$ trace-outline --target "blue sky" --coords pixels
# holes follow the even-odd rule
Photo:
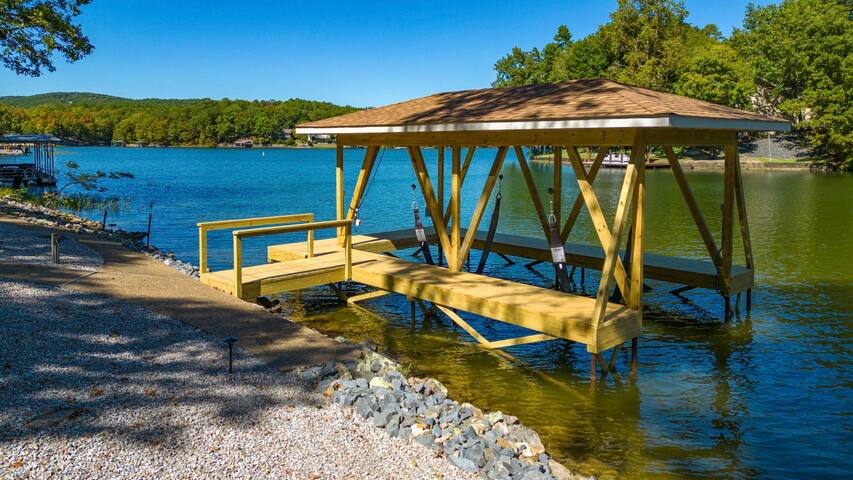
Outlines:
[[[515,45],[527,49],[546,43],[560,24],[566,24],[575,38],[581,38],[606,22],[616,0],[510,1],[349,1],[239,1],[94,0],[79,18],[95,49],[91,55],[71,65],[59,59],[56,71],[35,79],[16,75],[8,69],[0,69],[0,95],[24,95],[54,91],[86,91],[129,97],[282,99],[298,97],[362,106],[375,106],[442,91],[487,87],[494,78],[493,63]],[[741,23],[748,0],[686,0],[693,24],[716,23],[726,35]]]

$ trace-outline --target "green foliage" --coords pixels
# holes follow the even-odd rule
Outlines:
[[[0,5],[0,59],[6,67],[21,75],[40,76],[43,70],[54,71],[53,56],[57,52],[71,62],[78,60],[92,51],[93,47],[79,25],[73,23],[75,17],[81,13],[80,7],[89,3],[92,0],[3,0]]]
[[[619,81],[658,90],[665,90],[675,80],[684,49],[686,36],[692,27],[685,22],[687,12],[682,1],[668,0],[619,0],[617,10],[611,14],[611,21],[600,28],[600,35],[612,59],[608,76]]]
[[[818,156],[826,161],[853,169],[853,85],[853,0],[785,0],[780,4],[761,7],[751,5],[747,8],[743,29],[735,31],[731,39],[725,39],[714,24],[699,28],[686,22],[688,12],[681,0],[620,0],[609,21],[588,37],[573,42],[565,26],[560,26],[554,40],[543,48],[524,51],[516,47],[511,53],[497,62],[495,87],[599,77],[739,108],[786,116],[803,128]]]
[[[707,43],[690,50],[682,68],[678,74],[670,89],[672,93],[724,105],[745,109],[751,109],[751,97],[755,92],[755,73],[753,68],[747,61],[740,57],[734,49],[725,43],[716,41]]]
[[[0,96],[0,104],[3,104],[16,107],[23,107],[27,108],[44,105],[85,103],[86,104],[104,104],[130,101],[129,99],[107,95],[82,92],[53,92],[51,93],[38,94],[27,96]]]
[[[762,102],[779,111],[809,131],[810,141],[818,154],[832,162],[845,164],[848,169],[853,168],[853,22],[851,18],[851,2],[839,0],[787,0],[778,5],[758,6],[750,5],[747,10],[743,29],[734,32],[731,41],[739,53],[753,64],[760,80]]]
[[[51,133],[65,139],[86,144],[109,144],[114,141],[163,145],[213,145],[230,142],[245,136],[271,140],[283,139],[283,131],[297,124],[352,112],[357,108],[295,98],[284,101],[248,101],[224,99],[217,101],[206,99],[184,100],[154,99],[132,100],[93,94],[70,93],[58,93],[26,97],[1,97],[0,103],[7,102],[18,106],[0,106],[0,131],[23,133]]]

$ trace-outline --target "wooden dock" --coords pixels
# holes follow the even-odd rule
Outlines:
[[[722,280],[712,261],[669,256],[647,252],[643,254],[646,278],[672,283],[684,287],[708,289],[718,291],[722,284]],[[496,232],[490,250],[494,253],[544,262],[551,262],[551,253],[545,239]],[[418,242],[412,229],[399,230],[352,236],[353,249],[373,253],[391,252],[417,246]],[[601,246],[570,243],[564,245],[567,264],[581,268],[600,270],[604,264],[605,253]],[[306,258],[306,242],[268,246],[268,261],[273,262],[284,262]],[[745,266],[733,265],[731,293],[736,294],[752,288],[754,281],[753,271]],[[315,255],[322,255],[339,251],[336,239],[314,241]],[[486,232],[478,231],[471,248],[482,250],[485,244]],[[428,227],[425,231],[430,242],[437,242],[435,230]],[[461,235],[467,234],[466,229],[461,229]]]
[[[651,278],[680,284],[678,291],[696,287],[711,288],[722,295],[726,320],[733,315],[731,296],[745,290],[748,312],[754,267],[737,145],[739,131],[790,130],[786,120],[600,79],[586,79],[560,83],[442,93],[299,125],[296,133],[335,135],[335,222],[314,222],[313,215],[275,217],[200,224],[201,281],[230,291],[240,298],[340,280],[357,282],[380,289],[347,301],[354,302],[395,291],[414,303],[430,302],[488,349],[561,338],[585,343],[590,354],[590,380],[593,384],[613,371],[619,349],[630,340],[632,373],[637,372],[638,339],[642,328],[644,279]],[[384,148],[406,147],[414,176],[412,210],[417,220],[423,212],[433,219],[432,239],[420,238],[419,246],[439,245],[446,259],[446,268],[406,261],[385,254],[416,245],[412,231],[352,236],[351,228],[371,184]],[[709,262],[645,253],[646,170],[661,165],[650,160],[651,149],[662,150],[706,248]],[[593,298],[463,271],[471,250],[486,247],[499,254],[550,262],[552,253],[562,264],[601,270]],[[529,207],[543,229],[540,239],[501,234],[488,246],[479,226],[492,197],[499,201],[502,168],[509,153],[513,152],[531,200]],[[674,146],[721,146],[725,156],[719,244],[706,222],[677,159]],[[306,231],[306,241],[270,248],[268,258],[281,264],[242,267],[241,241],[256,235]],[[615,154],[626,163],[613,218],[608,219],[592,184],[606,159]],[[206,262],[206,229],[248,227],[234,232],[234,262],[231,271],[208,272]],[[495,147],[478,199],[470,204],[467,228],[462,223],[462,188],[477,148]],[[482,336],[458,314],[456,309],[531,329],[536,333],[511,340],[492,341]],[[553,153],[553,172],[547,196],[540,193],[523,146],[548,147]],[[344,146],[366,147],[349,202],[345,195]],[[590,217],[598,240],[596,247],[566,244],[584,207]],[[572,205],[563,205],[563,151],[568,157],[579,191]],[[337,228],[336,239],[314,242],[313,231],[319,228]],[[746,267],[734,266],[736,227],[739,231]],[[423,148],[436,148],[435,169],[425,160]],[[584,164],[580,150],[597,151],[593,163]],[[610,302],[617,287],[626,306]],[[298,223],[294,225],[259,227],[271,223]],[[449,175],[444,154],[449,150]],[[611,350],[609,363],[602,355]]]
[[[435,304],[486,348],[499,348],[560,338],[586,344],[590,352],[597,353],[639,336],[642,326],[638,312],[620,304],[608,303],[603,323],[594,326],[591,314],[597,300],[521,283],[464,272],[455,272],[441,267],[408,261],[373,252],[368,250],[387,251],[394,248],[394,240],[407,238],[401,233],[390,232],[384,239],[364,235],[353,237],[351,274],[348,278],[346,248],[338,246],[336,239],[321,240],[314,243],[314,257],[305,257],[307,241],[270,247],[270,251],[285,252],[279,258],[288,257],[284,261],[242,268],[241,283],[238,289],[234,269],[202,273],[200,281],[215,288],[251,301],[257,297],[349,280],[387,292],[392,292]],[[536,334],[505,340],[491,341],[482,336],[457,314],[456,309],[533,330]]]

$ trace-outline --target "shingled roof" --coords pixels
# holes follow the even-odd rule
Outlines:
[[[790,130],[790,124],[785,120],[694,99],[632,86],[604,79],[587,79],[555,83],[440,93],[387,106],[359,111],[340,116],[298,125],[297,134],[313,133],[341,134],[500,130],[544,130],[557,129],[661,127],[742,130]]]

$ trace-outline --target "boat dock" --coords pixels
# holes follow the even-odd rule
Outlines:
[[[258,296],[345,281],[360,283],[376,290],[346,300],[353,303],[396,292],[426,311],[444,313],[485,348],[502,348],[560,338],[584,344],[590,355],[590,380],[593,384],[616,370],[619,349],[630,342],[632,375],[637,371],[639,338],[642,332],[644,278],[677,283],[677,294],[692,288],[710,288],[721,294],[726,320],[733,314],[731,298],[746,292],[748,311],[754,270],[737,145],[739,131],[789,130],[791,124],[780,119],[601,79],[589,79],[561,83],[444,93],[297,126],[297,133],[335,135],[335,220],[317,222],[312,214],[305,214],[199,223],[200,281],[251,302]],[[646,211],[645,173],[651,147],[663,152],[709,255],[707,261],[647,253],[644,247]],[[410,185],[413,192],[419,191],[429,216],[422,217],[418,200],[412,202],[414,229],[355,236],[352,231],[382,148],[406,147],[417,184]],[[722,231],[717,239],[708,227],[672,147],[721,145],[725,155]],[[529,192],[531,212],[541,224],[542,236],[528,237],[497,231],[495,209],[487,232],[479,228],[492,197],[499,206],[501,193],[493,194],[507,156],[513,153]],[[553,265],[558,289],[550,289],[464,270],[472,248],[493,252],[505,258],[517,257]],[[607,219],[592,183],[611,152],[629,152],[613,218]],[[494,156],[467,226],[462,224],[462,186],[476,151],[482,147],[494,147]],[[243,266],[242,242],[254,236],[304,232],[306,240],[269,247],[267,265]],[[233,268],[212,272],[207,267],[207,231],[233,229]],[[546,196],[539,193],[522,146],[548,146],[554,153],[552,182]],[[470,313],[533,330],[531,335],[498,341],[487,339],[464,319]],[[350,201],[346,202],[344,183],[344,146],[365,146],[365,153]],[[600,270],[594,297],[574,292],[567,268]],[[599,243],[595,245],[579,245],[568,241],[579,214],[587,210]],[[567,152],[579,192],[570,208],[562,206],[563,152]],[[393,252],[419,245],[424,263],[398,258]],[[734,265],[734,233],[739,228],[746,266]],[[335,238],[315,241],[315,230],[336,229]],[[436,147],[436,163],[428,168],[422,149]],[[579,149],[597,153],[593,162],[584,165]],[[431,244],[440,246],[439,263],[432,261]],[[444,157],[449,148],[451,169],[448,181]],[[432,218],[432,227],[421,224],[425,217]]]

